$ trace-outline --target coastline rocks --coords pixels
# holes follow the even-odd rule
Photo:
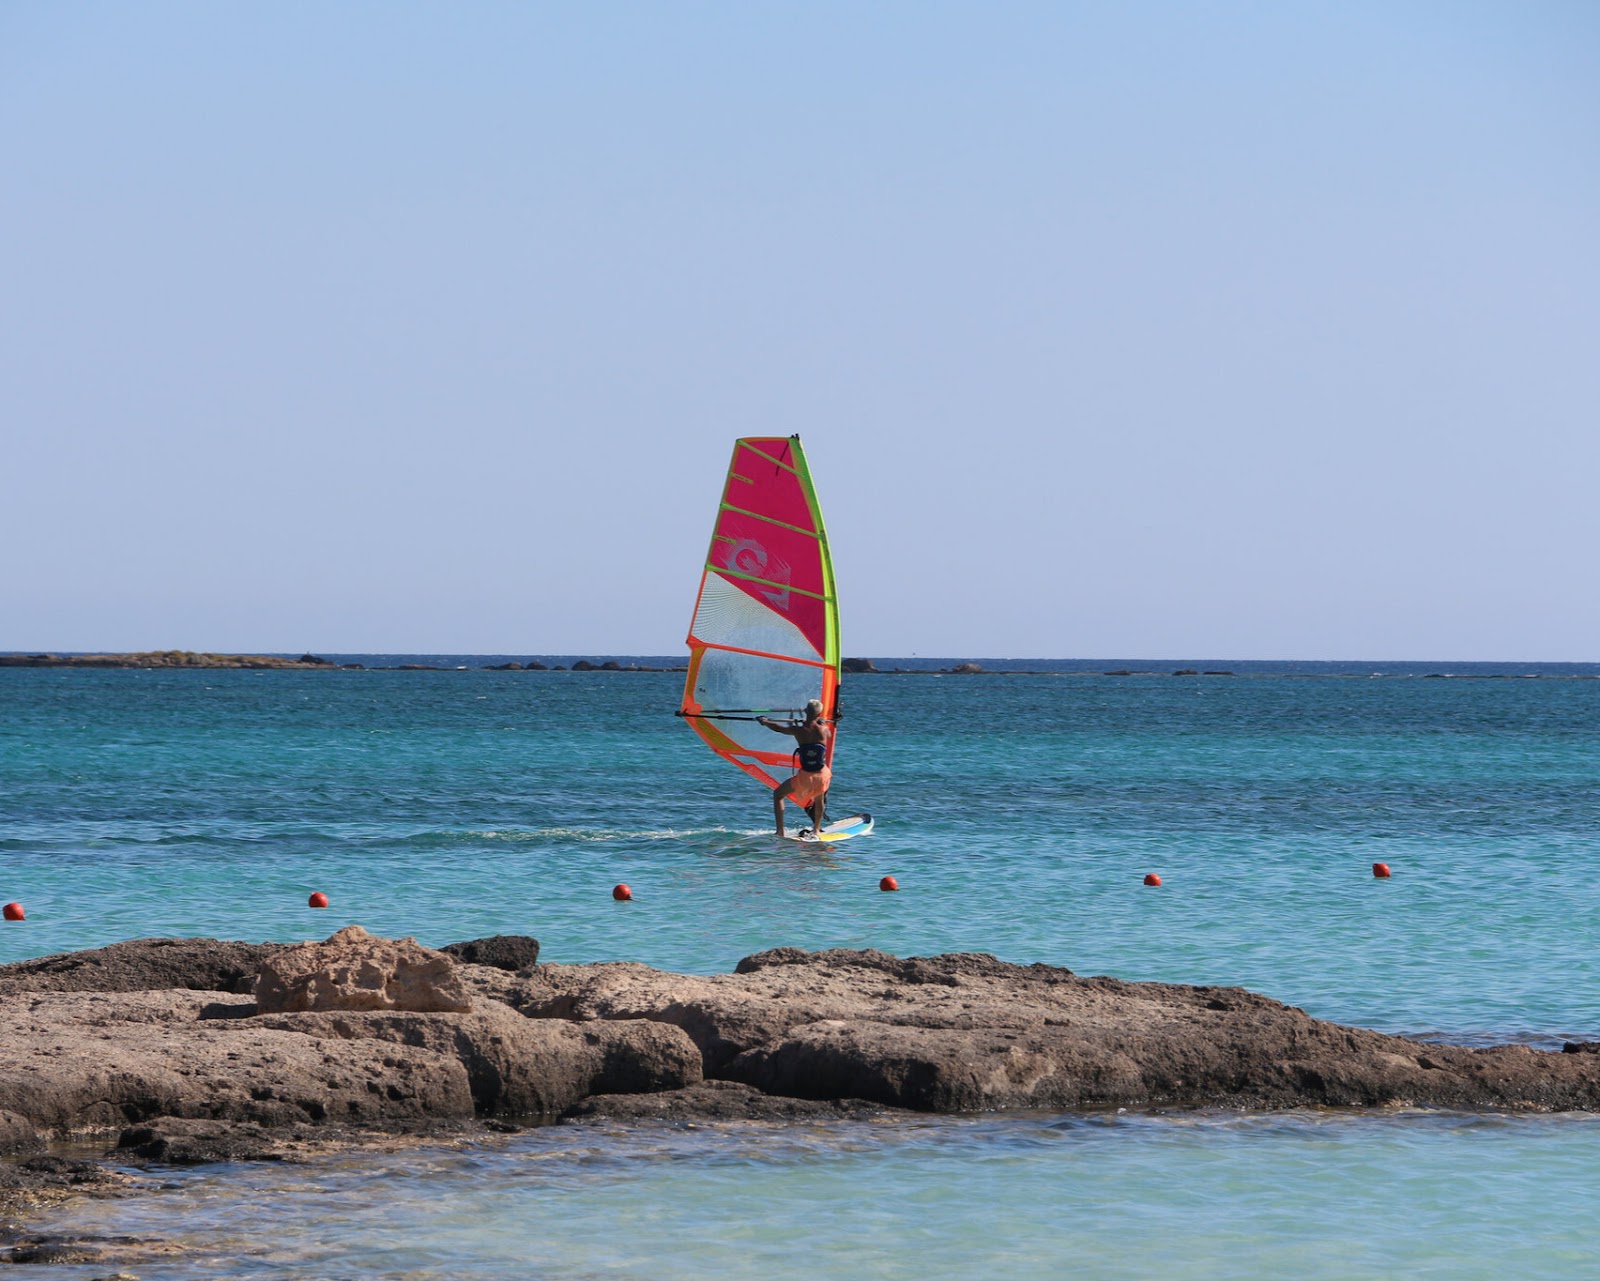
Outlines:
[[[847,674],[874,673],[878,671],[871,658],[844,658],[841,663],[841,672]]]
[[[1564,1054],[1514,1045],[1477,1049],[1431,1044],[1338,1025],[1242,989],[1125,982],[969,953],[905,959],[877,951],[776,949],[745,958],[732,973],[706,977],[668,973],[633,963],[497,967],[347,927],[323,943],[273,948],[198,940],[152,940],[0,967],[0,1150],[29,1151],[43,1139],[93,1131],[125,1131],[126,1149],[152,1160],[269,1159],[279,1134],[344,1127],[403,1134],[490,1117],[791,1119],[895,1108],[941,1112],[1007,1109],[1397,1106],[1600,1111],[1600,1054],[1578,1041]],[[453,946],[464,953],[521,961],[533,940],[489,938]],[[258,1001],[237,988],[242,957],[260,955]],[[161,975],[195,986],[143,987]]]
[[[656,1019],[683,1029],[703,1054],[706,1077],[738,1081],[773,1095],[821,1100],[848,1097],[925,1112],[1002,1108],[1400,1106],[1561,1110],[1600,1109],[1600,1061],[1587,1054],[1557,1054],[1515,1045],[1475,1049],[1429,1044],[1316,1020],[1304,1012],[1241,989],[1185,986],[1079,977],[1060,967],[1012,965],[980,953],[904,959],[871,950],[808,952],[786,947],[744,959],[734,974],[704,978],[663,973],[639,965],[541,966],[528,975],[496,980],[497,996],[530,1017],[586,1020]]]
[[[357,924],[342,929],[326,941],[283,948],[263,959],[256,993],[260,1014],[326,1010],[400,1010],[416,1012],[464,1012],[472,1006],[450,956],[421,946],[413,939],[390,940],[375,938]]]

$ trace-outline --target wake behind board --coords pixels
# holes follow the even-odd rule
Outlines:
[[[806,843],[831,843],[872,834],[874,821],[871,815],[864,813],[829,822],[818,833],[807,827],[786,834],[786,838]]]

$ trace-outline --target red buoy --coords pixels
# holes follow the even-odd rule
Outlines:
[[[319,891],[311,894],[308,900],[308,905],[312,908],[322,909],[328,907],[329,901],[325,893]]]
[[[4,905],[2,910],[4,919],[10,921],[20,921],[25,919],[24,907],[18,902],[11,902]]]
[[[898,891],[899,887],[897,879],[892,876],[885,876],[880,880],[879,887],[882,892]]]
[[[632,893],[630,887],[624,883],[615,886],[612,892],[613,898],[617,901],[631,901],[632,897]]]
[[[1143,885],[1159,887],[1163,884],[1160,876],[1154,873],[1145,874]]]
[[[1372,873],[1375,878],[1391,878],[1391,871],[1388,865],[1382,862],[1375,862],[1372,866]]]

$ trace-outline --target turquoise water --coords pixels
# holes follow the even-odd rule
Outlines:
[[[1600,972],[1597,968],[1600,680],[1299,677],[883,676],[850,679],[831,811],[872,810],[878,834],[823,853],[770,838],[766,795],[705,752],[671,714],[681,677],[666,673],[88,671],[0,669],[0,901],[23,901],[29,919],[0,927],[0,962],[146,935],[318,938],[349,922],[435,944],[500,932],[533,933],[550,961],[628,960],[711,974],[766,946],[875,946],[904,955],[968,949],[1133,979],[1242,984],[1338,1021],[1471,1043],[1600,1038]],[[785,1131],[756,1126],[677,1132],[557,1129],[430,1155],[415,1171],[376,1157],[299,1169],[187,1172],[178,1190],[64,1213],[262,1245],[271,1222],[288,1254],[239,1254],[237,1275],[587,1276],[972,1274],[990,1260],[1018,1275],[1556,1276],[1598,1259],[1589,1118],[1293,1117],[948,1118]],[[395,1198],[426,1218],[428,1242],[391,1239]],[[139,1267],[145,1278],[232,1274],[182,1262]],[[326,912],[305,906],[312,889],[330,895]],[[635,902],[612,902],[616,882],[632,885]]]

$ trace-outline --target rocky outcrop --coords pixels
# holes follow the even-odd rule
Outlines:
[[[259,1012],[399,1010],[424,1013],[459,1013],[470,1009],[470,1001],[450,956],[421,946],[414,939],[388,940],[375,938],[357,924],[342,929],[324,943],[309,943],[281,949],[264,958],[256,991]]]
[[[494,954],[504,939],[471,940],[452,955],[347,928],[324,943],[240,952],[250,945],[160,939],[0,968],[0,1151],[25,1152],[45,1138],[86,1131],[134,1131],[126,1150],[159,1161],[269,1151],[260,1134],[339,1126],[399,1132],[499,1116],[797,1118],[893,1107],[939,1112],[1011,1108],[1395,1106],[1600,1111],[1600,1053],[1577,1041],[1563,1054],[1514,1045],[1476,1049],[1437,1045],[1332,1024],[1243,989],[1124,982],[969,953],[905,959],[874,951],[777,949],[744,959],[733,974],[689,977],[627,963],[501,967],[465,961],[463,953]],[[259,1000],[237,989],[242,957],[260,955]],[[166,989],[147,986],[160,974],[179,980]]]
[[[876,673],[878,670],[870,658],[844,658],[841,663],[841,671],[846,674]]]
[[[657,1019],[681,1028],[698,1045],[708,1077],[744,1082],[768,1094],[820,1100],[853,1097],[890,1106],[939,1111],[1005,1108],[1395,1106],[1593,1110],[1600,1107],[1600,1064],[1592,1055],[1547,1053],[1518,1045],[1481,1049],[1440,1046],[1332,1024],[1243,989],[1181,986],[1080,977],[1058,967],[1011,965],[980,954],[901,959],[880,952],[779,949],[743,960],[734,975],[705,978],[668,974],[637,965],[548,966],[496,984],[496,997],[532,1017]]]

